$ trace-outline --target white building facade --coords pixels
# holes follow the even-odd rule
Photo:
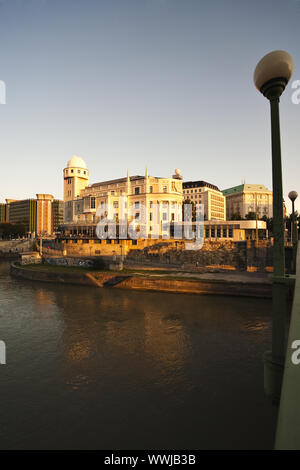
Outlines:
[[[137,230],[143,230],[146,237],[150,236],[158,231],[159,235],[164,235],[164,225],[173,222],[180,222],[182,218],[182,204],[183,200],[181,175],[179,170],[176,170],[172,178],[150,177],[147,170],[144,176],[129,176],[99,183],[89,184],[89,172],[84,161],[81,157],[73,156],[68,162],[67,166],[64,170],[64,199],[65,203],[64,220],[65,224],[81,225],[86,224],[97,224],[105,219],[110,221],[114,220],[118,223],[125,219],[127,224],[134,224]]]
[[[239,216],[244,219],[249,212],[257,212],[259,218],[265,216],[270,219],[273,215],[273,193],[263,185],[255,184],[244,184],[223,190],[223,194],[226,198],[226,211],[227,219],[231,220],[231,216]]]
[[[222,193],[217,186],[211,184],[204,181],[193,181],[189,182],[183,182],[183,190],[184,200],[189,200],[197,204],[203,204],[204,214],[204,220],[226,220],[226,207],[225,198]]]

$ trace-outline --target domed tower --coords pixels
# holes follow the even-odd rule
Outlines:
[[[80,156],[74,156],[68,161],[67,166],[64,170],[64,201],[69,201],[74,199],[80,195],[81,190],[87,186],[89,182],[89,172],[84,161]]]
[[[175,173],[172,176],[173,179],[177,179],[182,180],[183,178],[181,174],[181,170],[179,169],[175,169]]]
[[[80,196],[81,190],[85,188],[89,183],[89,172],[84,161],[81,157],[77,156],[72,156],[72,158],[68,161],[67,166],[64,170],[64,192],[65,214],[64,221],[73,221],[73,212],[74,210],[72,201],[78,196]]]

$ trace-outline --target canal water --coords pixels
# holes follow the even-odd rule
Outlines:
[[[7,365],[0,365],[0,449],[89,449],[267,449],[273,446],[276,421],[276,410],[263,395],[263,352],[270,347],[270,323],[271,301],[262,299],[142,292],[22,281],[10,278],[8,263],[0,262],[0,339],[5,341],[7,350]]]

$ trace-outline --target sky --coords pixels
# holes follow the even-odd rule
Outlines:
[[[299,126],[300,122],[300,104],[292,103],[292,82],[300,79],[300,0],[208,0],[0,0],[0,78],[6,85],[6,104],[0,104],[0,147],[1,169],[0,199],[35,197],[36,193],[49,193],[58,198],[63,197],[63,169],[72,155],[81,155],[90,171],[90,183],[126,176],[127,168],[131,175],[144,174],[147,166],[151,175],[169,177],[179,168],[185,181],[204,180],[225,189],[242,183],[263,184],[272,189],[270,125],[269,103],[253,86],[253,73],[257,62],[271,50],[284,49],[292,55],[295,65],[293,76],[281,98],[281,130],[284,197],[289,211],[288,191],[295,190],[300,194]],[[300,196],[295,206],[300,211]]]

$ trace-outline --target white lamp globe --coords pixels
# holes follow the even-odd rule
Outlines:
[[[255,69],[254,74],[254,82],[257,89],[261,91],[262,86],[271,80],[278,78],[282,78],[286,80],[286,84],[289,81],[293,72],[294,65],[293,60],[291,56],[288,52],[281,50],[277,50],[269,53],[262,58],[258,63]]]

